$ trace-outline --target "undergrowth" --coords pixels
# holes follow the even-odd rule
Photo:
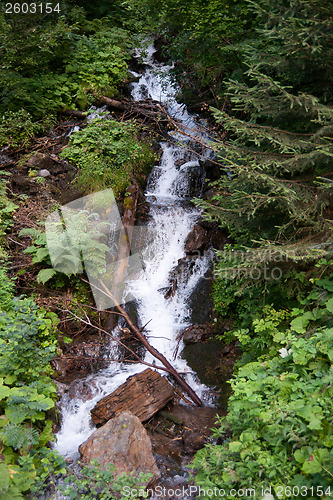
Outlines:
[[[135,179],[140,181],[150,169],[155,159],[155,155],[147,144],[138,140],[138,127],[132,122],[118,122],[112,119],[94,119],[85,129],[71,135],[69,146],[62,152],[62,156],[77,166],[79,170],[77,182],[85,193],[96,192],[111,187],[116,196],[123,194],[130,183]]]

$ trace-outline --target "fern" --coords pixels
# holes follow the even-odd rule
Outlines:
[[[19,425],[12,423],[8,423],[1,431],[1,437],[5,445],[11,447],[16,450],[24,449],[25,451],[29,448],[34,445],[38,444],[39,438],[39,433],[37,429],[32,427],[29,427],[25,425]]]

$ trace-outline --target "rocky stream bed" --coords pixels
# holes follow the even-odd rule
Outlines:
[[[64,330],[73,340],[70,345],[61,344],[62,350],[53,362],[59,394],[59,412],[53,416],[57,440],[56,448],[71,462],[78,459],[78,444],[83,463],[95,458],[103,464],[114,462],[119,472],[148,471],[154,474],[153,483],[175,487],[188,481],[188,466],[195,453],[210,440],[217,415],[225,415],[229,390],[228,380],[239,352],[236,346],[225,346],[215,338],[230,328],[230,322],[217,320],[214,316],[212,297],[213,247],[222,250],[227,238],[214,224],[203,221],[200,212],[190,200],[195,196],[211,197],[213,192],[208,185],[218,167],[207,147],[203,149],[188,134],[199,136],[201,143],[210,138],[204,123],[176,101],[176,91],[166,76],[171,67],[154,59],[155,49],[151,45],[142,66],[138,66],[131,92],[134,102],[160,102],[184,130],[186,135],[164,129],[162,140],[154,144],[161,158],[147,179],[145,191],[140,189],[136,223],[153,225],[159,234],[155,242],[153,261],[146,260],[146,274],[141,281],[128,284],[135,299],[126,305],[126,311],[140,328],[149,323],[145,330],[150,342],[165,355],[203,400],[203,407],[195,407],[183,391],[176,387],[170,377],[161,377],[143,365],[123,362],[121,350],[100,333],[71,321],[63,314]],[[35,227],[56,202],[65,204],[79,197],[80,193],[72,184],[77,169],[58,156],[68,141],[69,133],[75,133],[84,122],[72,117],[58,123],[50,136],[38,139],[27,156],[2,154],[1,163],[11,174],[11,188],[14,194],[24,195],[15,217],[17,221],[11,238],[12,272],[27,266],[30,270],[18,279],[18,289],[25,293],[35,292],[40,304],[55,310],[67,297],[42,286],[35,289],[34,271],[28,256],[22,255],[22,250],[29,242],[20,240],[18,233],[22,227]],[[116,325],[117,334],[148,362],[155,363],[131,336],[125,323]],[[107,397],[111,398],[109,406],[114,409],[98,421],[95,410]],[[143,380],[147,393],[134,383],[139,378],[153,372],[151,385]],[[124,386],[123,402],[117,406],[112,398]],[[100,320],[107,325],[107,314],[101,313]],[[141,407],[150,408],[142,416],[139,411]],[[163,397],[160,380],[167,394]],[[132,390],[127,389],[132,379]],[[118,363],[110,361],[118,357]]]

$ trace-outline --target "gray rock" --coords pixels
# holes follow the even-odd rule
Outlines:
[[[56,385],[57,389],[57,396],[59,399],[68,391],[69,387],[68,385],[60,382],[56,380],[53,380],[53,383]]]
[[[205,340],[216,333],[216,330],[213,325],[208,323],[201,325],[192,325],[186,328],[183,333],[183,340],[185,344],[194,344],[198,342],[201,342]]]
[[[153,477],[145,485],[160,478],[160,473],[158,469],[153,455],[151,442],[145,429],[138,418],[130,412],[126,411],[119,414],[97,430],[78,448],[81,455],[81,463],[87,465],[93,460],[97,460],[103,469],[107,469],[111,463],[116,467],[116,474],[120,475],[124,472],[128,474],[132,472],[137,476],[140,473],[152,473]]]
[[[38,176],[43,177],[45,178],[50,176],[51,174],[49,170],[45,169],[42,169],[38,171]]]

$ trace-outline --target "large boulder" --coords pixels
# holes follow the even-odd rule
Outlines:
[[[154,475],[146,484],[153,482],[160,477],[160,473],[157,467],[152,451],[152,444],[145,429],[138,418],[130,412],[126,411],[118,414],[114,419],[110,420],[103,426],[96,430],[79,448],[82,465],[88,465],[93,460],[97,460],[103,469],[108,469],[111,463],[115,466],[117,475],[124,473],[128,474],[132,472],[137,476],[141,473],[150,473]]]
[[[149,368],[142,372],[132,376],[114,392],[100,400],[92,410],[91,413],[92,420],[95,425],[101,425],[113,417],[119,412],[130,411],[139,418],[141,422],[146,421],[159,410],[165,406],[174,397],[174,390],[170,383],[156,371]]]

